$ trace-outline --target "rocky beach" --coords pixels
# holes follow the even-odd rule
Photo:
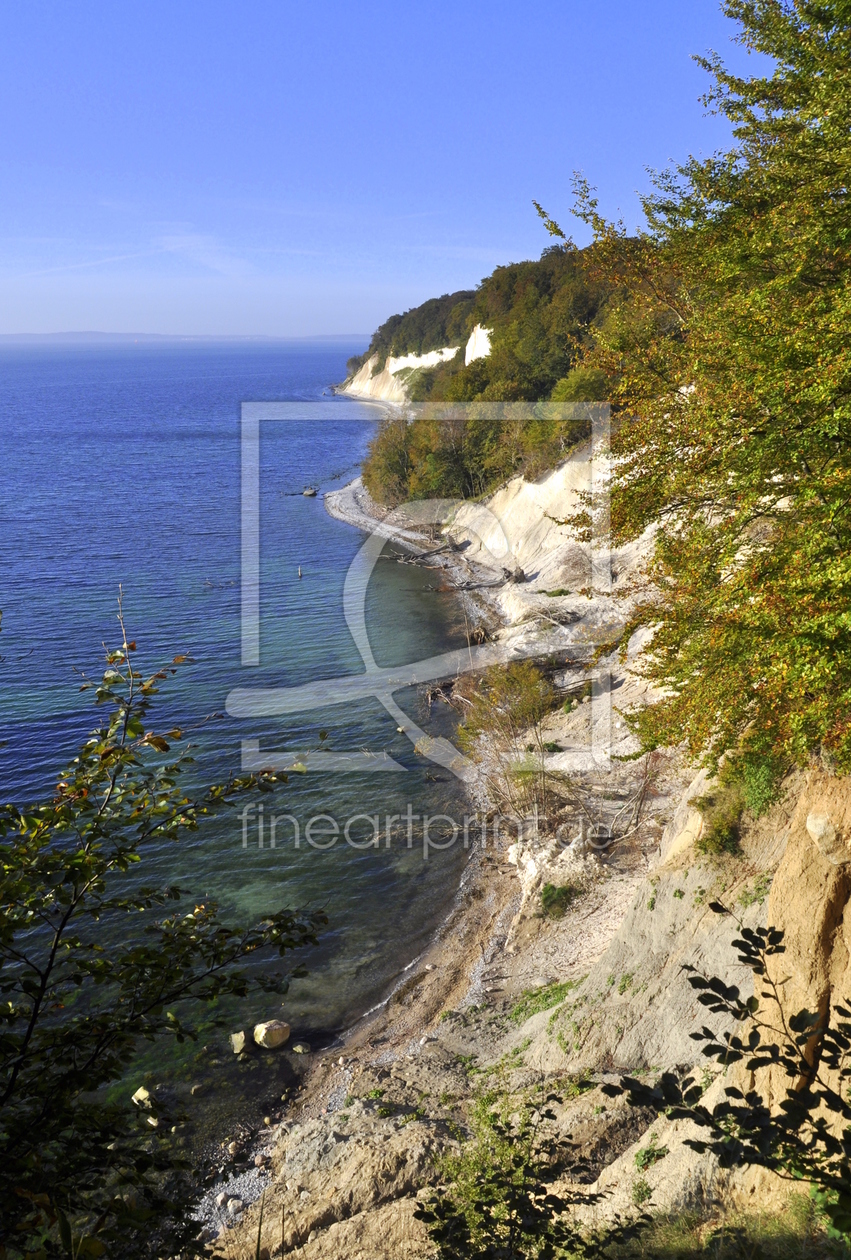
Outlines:
[[[547,767],[565,793],[558,827],[526,818],[513,829],[487,829],[474,842],[454,903],[430,947],[414,963],[386,1000],[361,1020],[333,1050],[311,1056],[298,1093],[281,1121],[238,1149],[233,1173],[211,1188],[201,1213],[224,1255],[248,1255],[256,1240],[263,1198],[262,1249],[269,1255],[292,1254],[306,1260],[429,1255],[428,1235],[413,1215],[420,1195],[435,1178],[435,1157],[458,1142],[470,1100],[490,1074],[509,1075],[514,1087],[540,1079],[569,1082],[561,1119],[573,1132],[585,1183],[604,1175],[646,1130],[646,1119],[624,1107],[603,1107],[597,1086],[619,1068],[667,1060],[672,1040],[693,1055],[682,1012],[677,958],[638,947],[635,917],[650,919],[656,934],[678,934],[693,949],[714,923],[697,930],[685,924],[699,885],[710,881],[682,850],[695,814],[687,805],[695,773],[674,750],[622,761],[635,748],[618,712],[648,699],[646,686],[631,668],[642,644],[633,645],[633,660],[593,659],[593,644],[626,616],[630,578],[642,548],[611,555],[611,592],[588,593],[595,557],[548,517],[588,481],[588,450],[538,483],[512,482],[484,505],[505,536],[496,556],[482,543],[481,504],[463,505],[440,532],[374,506],[358,480],[324,500],[329,513],[394,541],[398,551],[434,568],[437,582],[458,592],[468,608],[471,642],[486,641],[488,661],[535,658],[565,699],[543,722]],[[483,818],[494,813],[500,768],[484,756],[470,772],[466,787]],[[541,889],[548,884],[575,889],[575,898],[560,919],[541,913]],[[612,842],[594,842],[605,830]],[[442,686],[451,698],[453,679]]]

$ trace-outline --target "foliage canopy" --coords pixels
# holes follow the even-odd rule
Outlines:
[[[623,420],[616,431],[612,525],[618,540],[634,537],[652,523],[658,526],[651,591],[633,620],[656,625],[651,673],[669,696],[643,714],[639,724],[647,745],[688,742],[691,751],[714,754],[738,746],[804,758],[816,746],[828,751],[841,769],[851,768],[851,359],[851,75],[851,6],[847,0],[726,0],[725,13],[740,23],[740,42],[773,59],[772,73],[745,78],[730,74],[716,58],[699,59],[715,80],[707,101],[734,124],[735,147],[656,178],[656,192],[644,201],[649,230],[634,238],[600,216],[590,189],[579,179],[576,212],[595,229],[594,265],[615,291],[584,366],[606,372]]]
[[[373,370],[381,371],[388,356],[422,355],[430,351],[449,346],[461,345],[468,335],[468,317],[475,291],[467,290],[431,299],[401,314],[393,315],[377,329],[363,355],[351,358],[346,366],[353,375],[374,355],[379,356]]]

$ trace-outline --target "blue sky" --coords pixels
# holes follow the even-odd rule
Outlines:
[[[473,286],[498,264],[538,256],[548,241],[530,203],[535,197],[567,225],[571,172],[579,168],[599,189],[602,209],[636,224],[646,170],[727,144],[728,128],[698,102],[708,81],[689,56],[713,48],[740,69],[750,64],[715,0],[481,0],[411,4],[234,0],[0,1],[0,332],[101,331],[299,336],[370,331],[388,315],[442,292]]]

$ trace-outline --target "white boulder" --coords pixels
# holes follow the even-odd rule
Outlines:
[[[290,1035],[290,1027],[286,1022],[279,1020],[271,1020],[255,1025],[253,1034],[255,1043],[259,1046],[269,1049],[277,1048],[285,1043]]]

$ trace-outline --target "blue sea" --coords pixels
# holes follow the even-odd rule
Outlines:
[[[101,673],[104,647],[119,644],[118,590],[140,669],[152,670],[181,653],[193,661],[165,687],[152,724],[164,729],[176,722],[194,734],[198,776],[213,781],[240,772],[241,741],[258,739],[263,750],[285,759],[317,745],[322,727],[332,750],[386,753],[405,769],[398,773],[296,774],[265,803],[266,814],[287,812],[302,822],[323,813],[341,822],[358,813],[463,814],[465,807],[458,782],[420,756],[376,701],[254,722],[227,716],[226,697],[236,686],[289,686],[364,670],[343,617],[342,583],[365,536],[326,514],[321,495],[352,480],[380,416],[378,409],[330,394],[357,343],[182,343],[0,346],[0,742],[0,788],[3,799],[26,802],[50,793],[58,773],[97,719],[79,675]],[[247,922],[281,906],[323,906],[331,921],[321,943],[305,960],[310,975],[294,983],[282,1011],[298,1035],[325,1040],[382,998],[425,943],[449,907],[466,857],[460,845],[423,861],[420,845],[358,849],[341,842],[326,851],[295,845],[285,826],[273,851],[234,813],[215,820],[179,845],[150,853],[145,873],[220,902],[228,916]],[[367,625],[378,665],[397,665],[463,645],[463,618],[451,597],[429,589],[433,574],[388,560],[376,565],[367,598]],[[249,400],[304,403],[304,418],[262,425],[260,462],[260,667],[240,664],[240,407]],[[430,733],[451,734],[446,711],[429,713],[423,697],[412,691],[396,698]],[[283,1014],[260,999],[227,1015],[242,1022]],[[312,404],[324,400],[323,416],[310,415]],[[306,484],[318,487],[317,498],[301,495]],[[218,1047],[223,1033],[210,1031],[211,1047]]]

